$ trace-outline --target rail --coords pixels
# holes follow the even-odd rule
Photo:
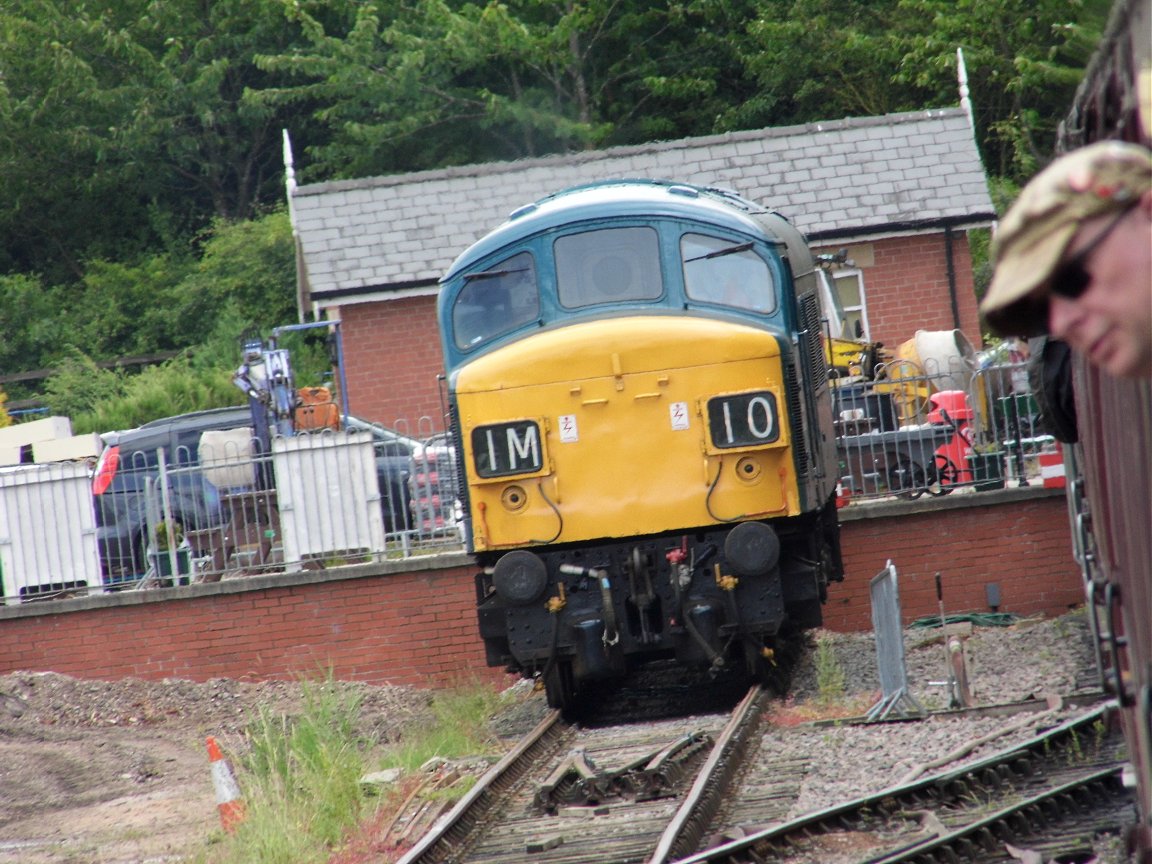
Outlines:
[[[769,862],[787,857],[787,852],[822,834],[856,832],[860,838],[885,838],[884,843],[899,845],[910,812],[937,812],[950,827],[940,827],[929,840],[920,835],[897,851],[891,848],[867,859],[871,862],[960,860],[952,844],[963,846],[974,835],[986,840],[988,827],[1009,820],[1014,813],[1027,813],[1044,806],[1045,801],[1067,797],[1081,786],[1110,789],[1103,817],[1105,826],[1113,826],[1121,815],[1111,799],[1123,797],[1120,780],[1123,758],[1115,703],[1109,701],[1022,742],[970,764],[935,775],[918,778],[870,795],[808,814],[681,859],[677,864],[734,864],[751,860]],[[916,857],[935,849],[942,857]]]

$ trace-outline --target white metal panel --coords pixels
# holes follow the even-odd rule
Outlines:
[[[68,588],[100,585],[100,568],[96,538],[96,522],[88,464],[67,462],[16,466],[0,469],[0,582],[5,600],[47,594]]]
[[[385,535],[372,438],[368,431],[353,430],[274,438],[272,446],[284,557],[287,567],[292,570],[303,558],[345,557],[350,554],[376,556],[385,551]]]

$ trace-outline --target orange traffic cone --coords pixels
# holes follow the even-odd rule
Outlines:
[[[215,738],[210,736],[206,740],[218,810],[224,830],[231,834],[246,816],[246,807],[240,795],[240,790],[228,762],[224,758]]]

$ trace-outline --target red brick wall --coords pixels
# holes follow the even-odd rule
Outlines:
[[[431,418],[434,430],[443,428],[437,377],[444,369],[437,333],[434,296],[427,296],[342,306],[341,311],[346,370],[352,413],[390,425],[401,419],[409,424],[412,435],[418,431],[416,423],[422,417]],[[948,278],[944,234],[883,239],[873,243],[874,263],[863,270],[872,338],[893,350],[912,337],[917,329],[950,330],[955,328]],[[978,350],[982,345],[968,242],[963,231],[953,235],[953,261],[961,329]]]
[[[141,594],[119,596],[125,604],[43,614],[31,605],[0,610],[0,674],[18,670],[49,670],[80,677],[105,679],[173,677],[198,680],[220,677],[271,679],[320,674],[330,668],[339,679],[421,686],[443,686],[468,677],[505,682],[502,671],[487,669],[476,629],[471,567],[376,575],[326,581],[241,590],[239,582],[194,588],[188,599],[156,600]],[[1065,502],[1060,496],[1016,500],[989,506],[845,521],[843,533],[848,579],[832,587],[824,615],[830,630],[870,630],[868,583],[891,556],[899,572],[904,623],[938,613],[933,574],[942,572],[947,612],[987,611],[984,584],[999,582],[1004,612],[1057,615],[1080,603],[1083,593],[1078,569],[1072,560]],[[60,601],[62,611],[71,603],[92,607],[95,602]]]
[[[0,621],[0,670],[50,670],[74,676],[113,680],[126,677],[153,679],[172,677],[203,681],[215,677],[275,679],[323,675],[330,667],[339,679],[419,686],[444,686],[468,677],[503,678],[503,672],[485,667],[483,647],[476,634],[472,572],[468,567],[408,574],[394,574],[213,595],[190,599],[116,606]]]
[[[892,560],[898,573],[904,623],[940,612],[935,587],[935,572],[941,573],[946,612],[988,612],[986,585],[997,582],[1000,592],[1000,611],[1026,615],[1057,615],[1083,602],[1084,590],[1078,566],[1073,559],[1066,504],[1063,495],[1023,500],[996,505],[846,522],[841,527],[846,573],[846,583],[831,586],[824,614],[828,629],[847,631],[871,629],[868,581]]]
[[[874,262],[872,266],[862,268],[871,338],[892,350],[913,337],[916,330],[950,330],[958,328],[953,313],[947,266],[945,235],[941,233],[878,240],[873,243]],[[981,346],[981,335],[970,253],[965,232],[954,232],[952,242],[957,304],[960,315],[959,327],[978,350]]]
[[[412,434],[444,429],[437,377],[443,373],[443,361],[436,324],[435,297],[424,296],[342,306],[341,315],[350,412],[389,425],[397,425],[397,420],[406,421]],[[419,418],[428,418],[432,429],[418,430]]]

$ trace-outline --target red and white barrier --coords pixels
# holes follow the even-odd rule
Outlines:
[[[1057,443],[1055,451],[1042,451],[1038,457],[1041,476],[1044,488],[1065,488],[1066,484],[1065,469],[1062,447]]]

